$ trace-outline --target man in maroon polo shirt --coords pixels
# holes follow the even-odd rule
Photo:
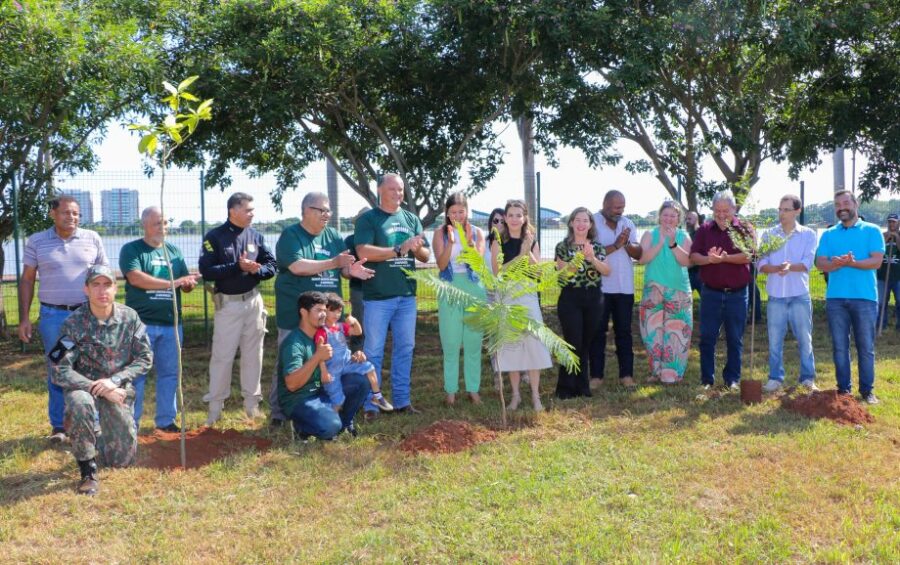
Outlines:
[[[713,220],[707,222],[696,231],[691,249],[691,261],[700,268],[700,275],[702,283],[700,307],[700,325],[701,382],[707,388],[714,386],[716,344],[721,328],[724,324],[727,347],[727,360],[723,373],[725,386],[737,390],[740,378],[744,328],[746,323],[748,300],[748,286],[751,280],[749,265],[750,257],[736,247],[731,236],[731,230],[739,230],[755,238],[749,227],[741,223],[736,217],[736,202],[731,190],[717,192],[713,199]]]

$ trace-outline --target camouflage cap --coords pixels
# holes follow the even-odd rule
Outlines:
[[[85,280],[85,285],[87,285],[95,279],[101,277],[106,277],[112,282],[116,282],[116,278],[112,270],[107,265],[97,264],[88,269]]]

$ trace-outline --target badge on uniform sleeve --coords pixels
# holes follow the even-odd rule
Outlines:
[[[68,352],[74,349],[76,343],[67,336],[61,336],[56,344],[47,355],[52,363],[57,364],[63,359]]]
[[[204,250],[211,253],[214,251],[213,247],[210,241],[208,240],[204,240],[203,245]]]

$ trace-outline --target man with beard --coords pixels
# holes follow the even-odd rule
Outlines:
[[[276,244],[276,252],[278,271],[275,282],[276,306],[276,319],[278,330],[277,342],[279,347],[287,336],[299,326],[297,299],[303,292],[315,290],[325,293],[332,292],[342,297],[341,276],[364,280],[372,277],[373,271],[365,267],[365,261],[357,261],[336,229],[327,225],[332,215],[327,194],[319,192],[309,192],[301,201],[301,221],[284,229]],[[279,407],[277,381],[278,369],[277,365],[273,377],[273,385],[269,398],[271,409],[271,424],[278,427],[286,418]]]
[[[315,343],[314,339],[316,332],[325,326],[327,298],[323,293],[316,291],[306,291],[298,299],[299,327],[292,330],[284,340],[279,350],[277,394],[281,410],[292,423],[296,432],[304,439],[313,436],[319,439],[330,440],[345,430],[355,436],[354,416],[364,403],[369,392],[369,384],[364,375],[356,373],[343,374],[341,381],[345,400],[339,412],[335,411],[322,385],[320,365],[331,358],[333,351],[328,342]]]
[[[601,211],[593,215],[597,229],[597,242],[604,246],[606,256],[605,260],[611,271],[609,275],[604,275],[602,280],[603,300],[599,331],[593,339],[590,348],[590,372],[592,389],[601,383],[605,373],[605,354],[607,330],[611,318],[614,329],[619,378],[623,386],[632,387],[636,385],[633,376],[633,360],[632,323],[635,293],[633,260],[641,259],[642,249],[637,238],[636,228],[633,222],[624,216],[625,200],[624,194],[617,190],[610,190],[605,195]]]
[[[834,206],[839,223],[825,231],[821,237],[816,254],[816,266],[830,276],[826,292],[826,313],[831,334],[838,393],[851,395],[852,387],[850,360],[850,332],[854,335],[857,349],[859,388],[862,399],[870,404],[877,404],[878,400],[874,393],[874,345],[877,315],[878,293],[876,286],[876,270],[881,266],[885,250],[885,242],[877,225],[863,221],[858,215],[858,203],[852,192],[844,190],[834,194]]]

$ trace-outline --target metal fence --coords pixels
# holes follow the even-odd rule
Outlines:
[[[202,172],[176,172],[167,173],[164,212],[172,223],[168,240],[181,250],[190,269],[197,270],[203,233],[227,219],[227,196],[237,190],[255,195],[256,216],[253,225],[262,233],[273,252],[279,234],[286,226],[299,221],[301,199],[306,193],[313,190],[330,193],[335,227],[346,236],[352,229],[352,221],[366,201],[347,186],[339,184],[329,192],[326,174],[310,174],[295,190],[284,193],[280,212],[267,196],[275,189],[273,181],[234,172],[232,185],[223,191],[217,189],[205,190]],[[160,205],[159,180],[136,172],[86,174],[56,180],[60,192],[74,195],[80,201],[82,212],[81,226],[100,232],[111,267],[118,268],[120,250],[127,242],[142,237],[140,214],[143,208]],[[4,244],[3,284],[0,291],[9,326],[18,324],[16,275],[22,270],[16,260],[15,245],[19,246],[19,258],[28,232]],[[199,290],[183,296],[186,330],[193,332],[209,328],[212,314],[211,297]],[[545,220],[538,234],[543,259],[552,260],[555,245],[565,237],[565,226],[556,226],[552,220]],[[430,290],[419,288],[419,308],[424,311],[437,310],[437,304]],[[824,298],[825,281],[817,271],[810,276],[813,298]],[[274,312],[273,279],[261,285],[267,307]],[[488,211],[472,210],[476,223],[484,228]],[[643,267],[635,266],[635,285],[639,295],[643,280]],[[558,293],[546,293],[541,298],[544,305],[554,305]],[[760,278],[761,298],[765,300],[765,280]],[[38,314],[36,299],[32,309],[32,319]],[[431,237],[431,229],[426,229],[426,237]],[[120,285],[120,294],[124,294],[124,285]],[[421,268],[434,268],[432,264]]]

